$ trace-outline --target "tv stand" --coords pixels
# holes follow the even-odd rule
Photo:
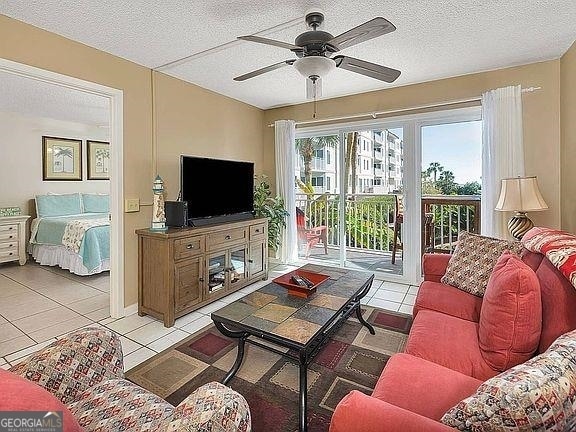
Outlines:
[[[197,227],[213,225],[242,221],[253,220],[255,216],[251,213],[240,213],[228,215],[216,216],[204,218],[192,218],[188,220],[188,226]]]
[[[268,253],[267,218],[256,218],[246,221],[240,221],[203,227],[170,228],[165,232],[153,232],[148,229],[137,230],[139,241],[139,272],[138,311],[140,315],[148,314],[163,320],[166,327],[173,327],[175,319],[236,291],[250,284],[268,277]]]

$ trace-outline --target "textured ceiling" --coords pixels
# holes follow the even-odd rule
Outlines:
[[[324,79],[324,98],[379,89],[556,58],[562,55],[576,38],[574,19],[576,15],[576,0],[354,0],[319,0],[315,3],[301,0],[289,0],[273,2],[261,0],[235,0],[213,1],[168,0],[162,1],[135,0],[123,2],[116,0],[36,0],[34,1],[0,1],[1,13],[152,68],[204,51],[210,51],[178,66],[162,69],[163,72],[262,108],[305,102],[305,81],[291,66],[242,82],[233,82],[232,77],[293,57],[292,53],[285,49],[246,42],[231,43],[237,36],[257,33],[302,18],[301,23],[276,31],[266,31],[266,37],[292,42],[296,35],[306,30],[303,20],[306,11],[312,7],[321,9],[327,18],[322,29],[336,35],[377,16],[383,16],[396,25],[398,31],[344,50],[343,54],[402,70],[402,76],[392,85],[346,71],[336,70]]]
[[[108,99],[76,90],[8,73],[0,72],[0,111],[22,114],[26,116],[47,118],[98,126],[107,126],[109,122],[109,116]]]

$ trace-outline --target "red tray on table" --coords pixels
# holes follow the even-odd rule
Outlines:
[[[274,279],[272,281],[288,289],[288,293],[296,296],[306,298],[316,292],[318,286],[329,278],[329,276],[298,269],[297,269]],[[311,287],[304,287],[296,284],[291,281],[291,277],[295,275],[302,276],[306,278],[315,285]]]

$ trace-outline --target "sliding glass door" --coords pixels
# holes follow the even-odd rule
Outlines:
[[[481,171],[480,108],[464,109],[400,117],[393,120],[377,120],[338,127],[298,130],[296,144],[297,156],[295,178],[299,255],[300,259],[372,271],[383,278],[417,284],[421,277],[421,253],[452,247],[459,230],[475,231],[479,223],[479,177],[475,175]]]
[[[297,156],[295,177],[299,255],[301,259],[383,273],[399,279],[404,275],[407,228],[404,223],[404,126],[397,125],[393,127],[370,126],[355,128],[328,129],[298,134],[296,145]]]

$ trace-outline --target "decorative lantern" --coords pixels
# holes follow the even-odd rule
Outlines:
[[[164,203],[164,188],[163,181],[159,175],[157,175],[154,181],[152,190],[154,194],[153,199],[153,210],[152,221],[150,230],[163,232],[167,230]]]

